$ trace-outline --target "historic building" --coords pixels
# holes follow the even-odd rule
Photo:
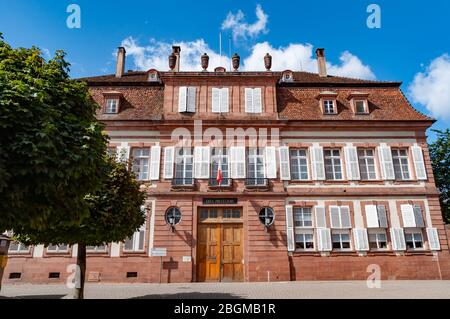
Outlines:
[[[383,279],[450,279],[450,261],[448,236],[442,218],[426,141],[426,131],[434,120],[414,110],[401,91],[399,82],[368,81],[327,75],[324,49],[317,49],[318,73],[285,71],[272,73],[270,54],[260,61],[266,72],[239,72],[239,56],[233,56],[231,72],[221,67],[208,72],[208,55],[200,56],[203,72],[180,72],[181,49],[176,46],[169,58],[169,71],[124,72],[126,50],[119,47],[116,74],[86,78],[95,101],[100,105],[97,117],[105,124],[110,140],[110,151],[123,161],[127,160],[148,194],[146,203],[147,221],[134,235],[123,243],[109,243],[99,247],[90,247],[88,253],[88,280],[106,282],[161,282],[332,280],[365,280],[373,271]],[[68,275],[67,266],[75,262],[76,248],[67,246],[27,247],[17,243],[11,246],[9,264],[4,276],[7,282],[42,282],[63,281]]]

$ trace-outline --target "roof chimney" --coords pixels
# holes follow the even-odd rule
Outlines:
[[[119,47],[118,50],[117,54],[116,73],[116,78],[120,78],[124,75],[125,71],[125,67],[126,51],[124,47]]]
[[[180,54],[181,50],[180,46],[172,46],[173,53],[176,57],[176,63],[174,71],[177,72],[181,71],[180,70]]]
[[[327,77],[326,62],[324,51],[324,48],[318,48],[316,51],[317,60],[318,64],[318,73],[320,77]]]

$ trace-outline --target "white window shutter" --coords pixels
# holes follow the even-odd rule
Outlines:
[[[221,100],[221,90],[217,88],[212,88],[212,112],[215,113],[220,113],[221,111],[221,106],[220,108]]]
[[[152,146],[151,149],[151,153],[150,172],[150,180],[155,181],[159,180],[160,174],[160,167],[161,147],[159,146]]]
[[[276,179],[277,177],[277,169],[276,152],[276,148],[273,146],[269,146],[265,148],[265,160],[266,174],[266,178],[272,179]]]
[[[377,208],[375,205],[367,205],[365,206],[366,220],[367,228],[376,228],[380,227],[379,222]]]
[[[293,206],[291,205],[286,205],[286,225],[287,241],[288,251],[293,252],[291,251],[295,251],[295,237],[294,233],[293,212]]]
[[[181,112],[187,112],[187,87],[184,86],[179,88],[179,107],[178,111]]]
[[[387,228],[388,226],[387,215],[386,211],[386,207],[383,205],[378,205],[377,207],[377,211],[378,217],[379,227],[383,228]]]
[[[416,174],[416,178],[419,180],[427,180],[427,177],[422,149],[422,148],[416,144],[412,147],[412,152],[415,170]]]
[[[257,88],[253,89],[253,113],[262,113],[262,92],[261,88]]]
[[[353,146],[345,146],[344,149],[346,163],[346,167],[347,175],[348,180],[360,180],[359,164],[358,161],[357,148]]]
[[[403,223],[403,227],[407,228],[408,227],[416,227],[415,219],[414,214],[413,206],[408,204],[405,204],[401,205],[401,211]]]
[[[120,162],[125,163],[129,160],[131,148],[127,145],[122,145],[117,148],[117,161]]]
[[[188,87],[187,94],[187,112],[194,113],[196,112],[196,92],[197,88],[195,87]]]
[[[315,206],[315,220],[316,222],[315,227],[318,228],[327,228],[326,218],[326,214],[325,207],[321,206]]]
[[[423,218],[422,211],[421,207],[419,205],[415,205],[413,206],[414,218],[416,227],[421,227],[421,228],[425,227]]]
[[[229,89],[227,88],[222,88],[220,92],[220,112],[223,113],[228,113],[229,111]]]
[[[202,147],[194,147],[194,160],[193,158],[194,166],[194,176],[196,179],[200,179],[202,178],[201,174],[202,156]]]
[[[437,229],[435,228],[427,228],[426,231],[427,231],[427,235],[429,247],[430,250],[434,251],[438,251],[441,249],[440,246],[439,238]]]
[[[340,209],[341,227],[347,229],[352,228],[351,221],[350,210],[348,206],[341,206]]]
[[[291,179],[290,166],[289,146],[283,146],[279,148],[280,171],[280,176],[281,180],[286,181]]]
[[[210,147],[195,147],[194,150],[194,175],[196,179],[209,179],[210,171]]]
[[[175,148],[173,147],[165,147],[164,152],[164,178],[167,179],[173,179],[174,171]]]
[[[325,174],[324,161],[323,148],[319,146],[313,146],[312,148],[311,146],[312,166],[313,179],[316,180],[325,180]]]
[[[245,88],[245,112],[248,113],[252,113],[254,112],[253,103],[253,90],[250,88]]]
[[[369,249],[369,245],[367,231],[365,228],[359,228],[358,230],[356,227],[353,231],[355,246],[355,250],[358,251],[368,251]]]
[[[331,228],[343,228],[341,227],[340,214],[340,208],[337,206],[330,206],[329,209],[330,214]]]
[[[331,236],[331,232],[329,228],[317,228],[316,230],[318,245],[318,250],[321,251],[331,251],[332,249]]]
[[[402,228],[391,228],[390,230],[392,245],[392,249],[395,251],[402,251],[406,250],[406,245],[405,240],[404,233]]]
[[[381,145],[378,149],[382,171],[383,179],[386,180],[395,180],[395,176],[393,163],[391,149],[389,146],[385,145]]]
[[[245,157],[245,147],[230,147],[230,152],[231,174],[231,178],[236,179],[244,179],[246,175],[245,168],[246,168]]]

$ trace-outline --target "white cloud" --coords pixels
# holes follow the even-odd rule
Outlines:
[[[218,53],[209,48],[208,44],[202,39],[198,39],[194,41],[177,42],[173,43],[163,42],[151,39],[149,45],[141,46],[133,37],[128,37],[121,44],[127,49],[127,55],[132,57],[136,68],[140,70],[146,70],[153,68],[164,71],[168,69],[168,57],[172,50],[172,45],[179,45],[181,48],[181,71],[201,71],[201,66],[200,57],[206,52],[210,57],[209,71],[218,66],[223,66],[228,69],[230,68],[230,59],[225,56],[220,57]],[[273,58],[272,71],[282,71],[288,69],[295,71],[317,72],[317,64],[314,51],[312,44],[300,44],[298,43],[290,44],[286,47],[281,47],[275,48],[267,42],[262,42],[252,46],[249,57],[241,57],[241,65],[240,70],[247,71],[258,71],[265,70],[264,63],[264,56],[269,52]],[[336,64],[327,62],[328,73],[332,75],[368,79],[374,79],[376,78],[369,66],[363,64],[361,60],[356,56],[347,51],[340,56],[340,63]]]
[[[417,73],[409,87],[409,92],[414,102],[422,104],[430,111],[433,116],[448,119],[450,118],[450,56],[446,53],[432,61],[428,67],[422,72]]]
[[[267,33],[268,16],[263,10],[259,3],[256,7],[256,14],[257,20],[252,24],[247,24],[244,13],[240,10],[235,14],[229,12],[226,18],[222,24],[222,30],[231,30],[234,41],[236,41],[241,38],[245,39],[248,37],[255,37],[262,33]]]
[[[194,41],[168,43],[151,39],[149,45],[145,46],[140,46],[134,38],[129,37],[122,41],[122,46],[124,46],[127,52],[127,56],[132,56],[136,68],[140,70],[147,70],[151,68],[164,71],[164,70],[168,70],[168,57],[172,51],[172,45],[177,45],[181,47],[181,59],[180,69],[183,71],[198,71],[202,70],[200,57],[206,52],[210,58],[210,69],[221,65],[227,67],[229,64],[229,59],[223,55],[221,59],[219,54],[209,48],[203,39],[198,39]]]

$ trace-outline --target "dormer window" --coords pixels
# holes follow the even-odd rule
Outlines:
[[[336,113],[335,100],[327,99],[323,101],[323,106],[324,114],[334,114]]]
[[[368,103],[364,100],[356,100],[354,101],[355,107],[355,112],[358,114],[364,114],[368,113],[367,110],[366,103]]]
[[[117,114],[119,109],[119,99],[115,98],[111,99],[107,99],[106,102],[105,113],[110,114]]]
[[[122,95],[122,93],[118,91],[109,91],[107,92],[103,92],[104,99],[103,112],[106,114],[118,114],[120,111],[120,107]]]
[[[337,104],[337,93],[329,91],[324,91],[319,94],[319,103],[323,114],[330,115],[336,114],[338,113]]]
[[[148,79],[146,79],[150,82],[159,82],[160,80],[159,75],[157,70],[153,69],[152,69],[147,72],[148,74]]]
[[[294,78],[293,80],[293,75],[292,71],[284,71],[282,75],[281,81],[284,82],[293,82]]]
[[[352,92],[348,98],[350,100],[351,106],[355,114],[369,114],[368,100],[367,99],[369,94],[360,92]]]

